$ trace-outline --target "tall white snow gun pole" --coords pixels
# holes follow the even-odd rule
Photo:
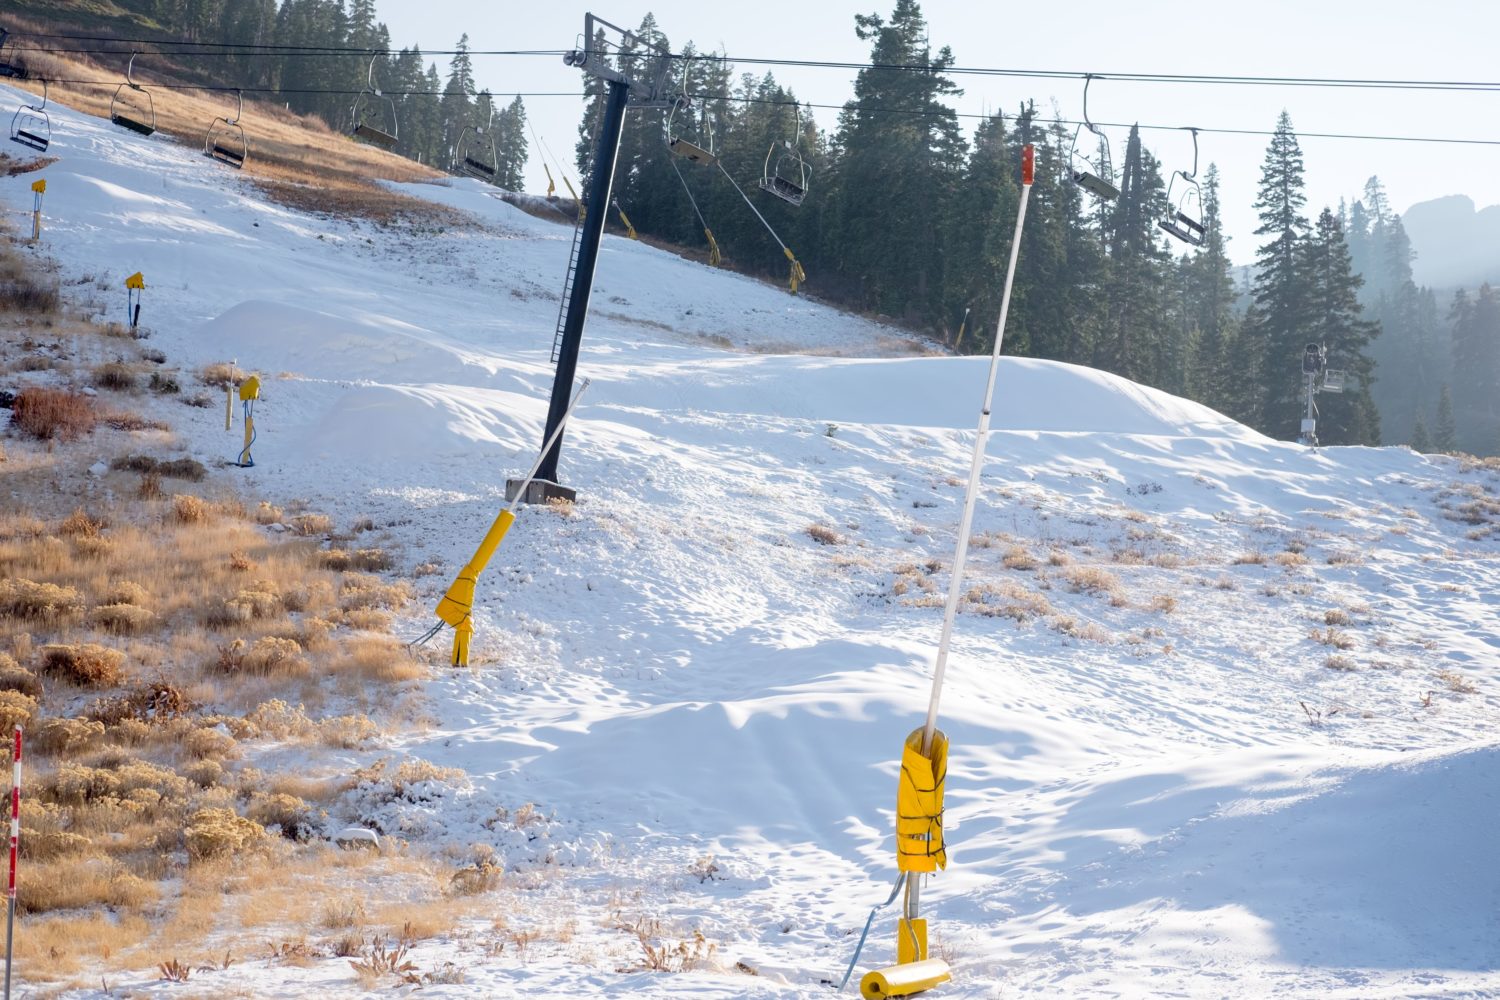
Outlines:
[[[1003,340],[1026,213],[1034,175],[1035,149],[1029,144],[1023,147],[1021,194],[988,376],[974,447],[925,725],[908,736],[903,751],[897,803],[897,864],[905,880],[904,914],[898,924],[897,965],[868,972],[861,981],[861,994],[870,1000],[914,994],[934,987],[952,978],[946,962],[928,957],[926,921],[919,917],[920,882],[923,875],[946,867],[947,857],[942,835],[943,796],[948,744],[946,736],[935,727],[957,608],[962,591],[964,567],[983,464]]]

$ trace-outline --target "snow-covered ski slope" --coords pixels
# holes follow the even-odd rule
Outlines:
[[[942,722],[952,741],[948,819],[952,864],[923,894],[936,939],[956,970],[944,997],[1475,997],[1500,994],[1500,872],[1491,849],[1500,814],[1500,754],[1495,743],[1497,542],[1449,513],[1495,489],[1493,474],[1399,449],[1307,449],[1269,440],[1201,406],[1085,368],[1009,358],[1002,367],[971,559],[973,590],[958,623]],[[921,722],[987,360],[924,355],[906,335],[636,243],[606,239],[579,371],[595,380],[565,440],[562,477],[581,494],[572,512],[526,510],[480,585],[474,670],[442,673],[430,685],[432,728],[392,738],[384,751],[466,769],[472,783],[357,818],[430,843],[495,843],[513,866],[557,872],[511,925],[577,920],[570,938],[488,958],[461,938],[421,944],[412,954],[422,967],[458,962],[467,982],[423,989],[428,996],[821,997],[893,876],[892,812],[900,741]],[[470,229],[381,228],[287,212],[189,149],[57,109],[44,249],[123,315],[123,277],[143,270],[150,341],[187,368],[232,359],[266,377],[253,470],[215,471],[280,501],[300,497],[348,522],[367,515],[398,540],[405,569],[436,559],[445,569],[417,583],[429,608],[502,504],[504,478],[525,471],[540,441],[569,228],[523,215],[471,180],[406,190],[474,215]],[[248,961],[194,980],[273,996],[357,995],[347,963],[334,959],[304,969]],[[630,971],[640,947],[613,927],[623,910],[717,945],[710,967],[679,975]],[[208,461],[236,453],[220,413],[163,402],[193,454]],[[893,960],[893,915],[878,919],[862,968]],[[553,819],[523,831],[484,821],[526,802]],[[0,180],[6,211],[29,211],[31,174]],[[720,871],[704,882],[689,871],[708,854]],[[125,985],[141,996],[173,992],[144,979]]]

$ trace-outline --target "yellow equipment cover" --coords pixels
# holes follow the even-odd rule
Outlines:
[[[925,873],[946,868],[947,858],[942,829],[943,802],[947,763],[948,739],[942,731],[934,730],[929,754],[922,754],[923,729],[917,728],[905,741],[898,787],[896,839],[899,871]]]

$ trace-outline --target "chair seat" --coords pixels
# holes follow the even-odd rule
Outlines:
[[[118,113],[111,117],[114,123],[145,136],[153,135],[156,127],[135,120]]]
[[[12,140],[41,152],[45,152],[50,144],[50,139],[24,130],[19,130],[11,136]]]

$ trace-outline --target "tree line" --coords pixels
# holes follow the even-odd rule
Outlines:
[[[727,260],[740,269],[778,277],[787,266],[778,245],[719,169],[676,160],[666,152],[667,132],[711,150],[806,269],[809,285],[821,298],[923,328],[964,353],[990,351],[1019,189],[1020,148],[1036,144],[1037,168],[1005,346],[1007,353],[1092,365],[1203,402],[1274,437],[1295,439],[1304,410],[1303,349],[1308,342],[1324,345],[1330,367],[1346,372],[1344,391],[1317,395],[1319,439],[1328,444],[1408,443],[1429,448],[1500,452],[1500,305],[1500,290],[1460,293],[1444,317],[1433,292],[1412,283],[1410,244],[1374,177],[1360,200],[1308,213],[1302,152],[1290,116],[1282,111],[1265,154],[1254,204],[1259,218],[1255,264],[1238,283],[1219,223],[1224,193],[1214,164],[1199,173],[1205,244],[1192,250],[1164,235],[1157,222],[1169,213],[1168,186],[1173,168],[1192,169],[1190,137],[1171,138],[1168,164],[1146,147],[1137,128],[1115,138],[1117,200],[1101,203],[1071,182],[1068,173],[1074,145],[1093,157],[1090,135],[1039,113],[1034,100],[986,119],[967,138],[945,100],[962,92],[946,72],[955,62],[950,48],[934,48],[917,0],[898,0],[890,16],[856,15],[854,30],[871,51],[833,128],[821,131],[774,75],[737,74],[729,63],[686,44],[676,51],[653,15],[640,22],[638,51],[624,50],[620,63],[636,75],[655,75],[651,52],[677,51],[694,57],[681,81],[693,103],[671,115],[640,110],[627,117],[613,191],[641,233],[706,250],[705,222]],[[787,142],[812,171],[809,196],[799,208],[754,191]],[[590,168],[604,87],[585,76],[587,94],[576,153],[580,174]]]
[[[173,39],[252,47],[226,53],[216,65],[188,66],[203,78],[231,86],[279,91],[290,110],[319,117],[335,130],[352,131],[356,95],[373,84],[394,102],[394,119],[381,130],[397,134],[396,154],[445,170],[453,170],[462,158],[458,141],[468,127],[495,137],[496,185],[520,191],[529,150],[525,108],[520,96],[504,103],[476,85],[467,34],[459,40],[445,76],[415,46],[393,50],[388,26],[378,20],[375,0],[207,0],[118,0],[118,7],[156,24]],[[309,53],[294,50],[311,48],[352,49],[348,52]],[[392,109],[381,100],[373,102],[388,115]]]

